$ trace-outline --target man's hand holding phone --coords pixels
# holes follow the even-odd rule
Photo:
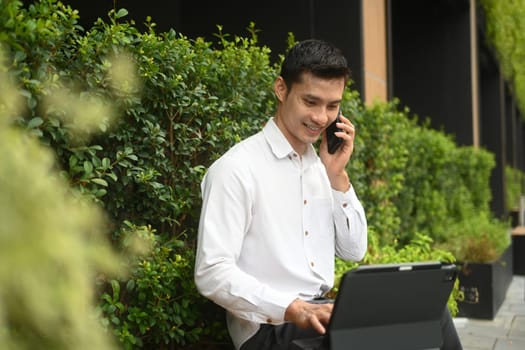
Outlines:
[[[349,178],[346,170],[346,166],[353,152],[354,143],[355,129],[351,121],[343,116],[339,109],[338,117],[325,129],[326,149],[321,151],[321,159],[326,168],[329,179],[333,189],[343,192],[347,192],[349,185]]]

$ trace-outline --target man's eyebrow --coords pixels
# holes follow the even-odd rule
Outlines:
[[[318,101],[322,99],[321,98],[315,95],[307,94],[306,94],[302,97],[305,99]]]
[[[322,101],[322,99],[318,96],[309,94],[305,94],[303,97],[304,99],[318,101]],[[336,99],[338,100],[328,101],[328,104],[340,104],[342,101],[342,99]]]

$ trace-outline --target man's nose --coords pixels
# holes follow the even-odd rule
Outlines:
[[[330,115],[327,109],[328,108],[319,108],[319,109],[315,111],[314,118],[313,118],[315,123],[318,125],[323,126],[327,125],[330,119]]]

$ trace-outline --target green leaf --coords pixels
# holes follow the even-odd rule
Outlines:
[[[128,15],[128,11],[126,9],[122,8],[120,9],[119,9],[115,16],[117,19],[120,18],[124,17]]]
[[[70,169],[73,169],[78,163],[78,158],[73,155],[71,155],[69,159],[69,165]]]
[[[39,117],[34,117],[36,118],[31,119],[27,125],[27,128],[30,129],[36,128],[44,123],[43,119]]]
[[[106,169],[109,169],[111,165],[110,159],[108,158],[103,158],[102,161],[102,167]]]
[[[133,291],[135,288],[135,280],[131,279],[127,282],[126,287],[126,289],[129,291]]]
[[[91,174],[93,170],[93,165],[92,163],[88,161],[84,161],[84,165],[83,163],[85,173],[87,174]]]
[[[108,184],[104,179],[98,178],[95,178],[91,179],[91,182],[107,187],[108,185]]]

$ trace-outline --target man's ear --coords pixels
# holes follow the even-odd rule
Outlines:
[[[274,92],[278,100],[281,102],[285,99],[287,92],[287,87],[284,80],[281,76],[277,77],[277,78],[274,83]]]

